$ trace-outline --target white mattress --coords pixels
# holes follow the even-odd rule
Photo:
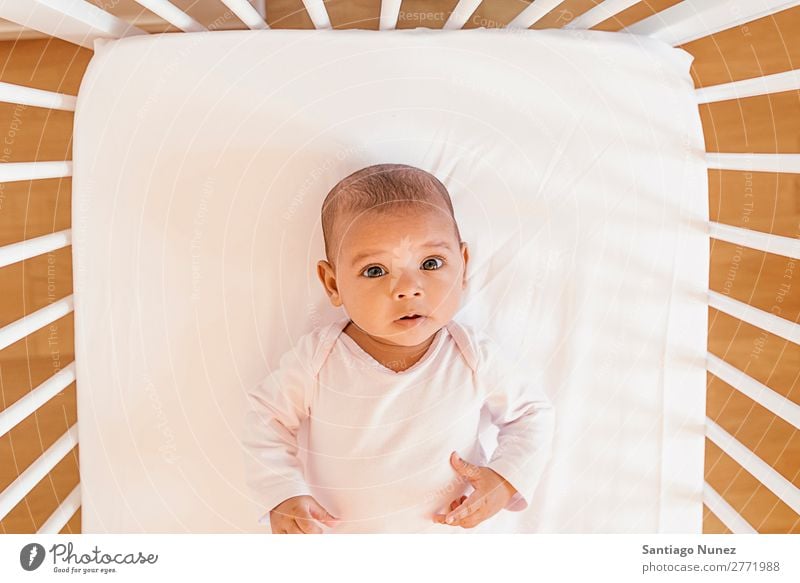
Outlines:
[[[73,243],[83,532],[264,532],[256,521],[260,513],[244,483],[242,435],[246,390],[261,379],[302,333],[343,315],[329,306],[314,271],[323,250],[318,207],[330,187],[349,172],[377,162],[409,163],[433,172],[449,187],[464,240],[470,244],[469,296],[457,319],[489,331],[546,391],[557,407],[558,423],[554,455],[529,511],[495,516],[496,529],[515,532],[700,532],[708,273],[707,187],[702,136],[686,53],[646,38],[599,32],[473,30],[450,31],[242,31],[166,35],[99,42],[78,96],[74,142]]]

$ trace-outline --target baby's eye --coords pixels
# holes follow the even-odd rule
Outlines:
[[[428,270],[436,270],[442,267],[444,263],[441,259],[436,257],[432,257],[425,260],[422,265],[423,269]]]
[[[372,278],[376,278],[381,276],[385,274],[385,273],[381,267],[376,265],[374,265],[366,268],[362,273],[365,277]]]

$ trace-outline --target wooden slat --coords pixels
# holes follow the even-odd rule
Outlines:
[[[708,169],[709,197],[709,212],[711,220],[730,225],[793,238],[800,236],[800,174],[754,172]]]
[[[51,326],[36,331],[24,340],[11,345],[0,352],[0,380],[2,388],[0,395],[0,403],[4,406],[17,401],[29,393],[32,389],[48,379],[58,370],[74,360],[74,321],[72,313],[54,322]]]
[[[179,29],[173,26],[154,13],[144,7],[135,0],[86,0],[107,11],[132,23],[139,28],[149,33],[154,34],[173,32],[181,32]]]
[[[37,30],[45,34],[88,48],[92,48],[94,40],[104,38],[119,38],[146,34],[144,31],[83,0],[27,0],[23,2],[7,1],[0,3],[0,17],[18,24],[26,28]]]
[[[698,103],[706,103],[744,98],[753,96],[771,94],[800,90],[800,69],[791,70],[738,81],[700,88],[695,91],[695,97]]]
[[[702,530],[703,534],[731,534],[731,532],[724,524],[707,506],[703,505],[703,526]]]
[[[0,183],[0,201],[2,208],[0,215],[0,246],[18,241],[66,229],[71,223],[71,178],[62,178],[37,181],[27,181],[8,183]]]
[[[562,28],[580,15],[595,7],[599,0],[565,0],[529,28],[533,29]]]
[[[757,534],[757,530],[743,518],[714,488],[704,481],[703,488],[703,504],[708,507],[731,532],[735,534]]]
[[[757,2],[737,4],[736,9],[732,9],[728,0],[685,0],[654,16],[630,26],[626,29],[633,34],[648,36],[674,46],[678,46],[721,31],[739,27],[759,18],[773,14],[798,5],[798,0],[761,0]]]
[[[93,53],[88,49],[77,46],[58,39],[37,40],[0,43],[0,80],[4,82],[18,84],[40,89],[75,95],[78,90],[82,76]]]
[[[8,103],[0,103],[0,156],[3,162],[59,161],[72,159],[71,137],[74,117],[73,112],[48,109]]]
[[[709,307],[709,351],[796,404],[800,404],[800,346],[714,309]]]
[[[800,431],[793,426],[747,397],[725,382],[709,373],[707,377],[707,416],[714,421],[795,486],[800,487],[800,467],[797,462],[800,458]]]
[[[771,253],[782,255],[796,260],[800,258],[800,240],[796,239],[723,224],[712,221],[709,226],[709,233],[711,238]]]
[[[711,441],[706,438],[705,471],[706,481],[750,524],[760,533],[800,533],[800,516],[755,479]]]
[[[81,534],[81,509],[79,508],[60,532],[60,534]]]
[[[378,30],[380,18],[380,2],[377,0],[328,0],[325,4],[333,28],[341,30],[348,29],[355,29]]]
[[[72,266],[71,247],[67,247],[1,268],[0,273],[0,297],[4,298],[0,304],[0,326],[6,325],[72,294]]]
[[[0,533],[34,533],[41,527],[73,489],[78,485],[79,467],[79,447],[76,447],[64,457],[45,478],[40,481],[34,488],[0,523]]]
[[[794,261],[785,257],[754,250],[717,240],[711,240],[711,253],[709,287],[713,290],[772,314],[796,323],[800,317],[800,285],[791,285],[800,275],[800,266]]]
[[[526,0],[522,0],[519,2],[483,2],[474,12],[464,25],[463,29],[486,28],[499,28],[507,26],[511,21],[527,8],[530,2]]]
[[[597,30],[615,32],[651,16],[656,13],[676,4],[683,0],[645,0],[638,3],[591,28]]]
[[[266,5],[266,19],[270,28],[287,29],[302,29],[306,30],[315,28],[306,10],[302,0],[270,0]]]
[[[704,104],[699,105],[707,152],[795,153],[800,153],[800,91],[789,91],[775,94],[755,96],[742,99]]]
[[[697,87],[720,84],[800,68],[800,7],[795,7],[704,38],[680,46],[695,57],[691,71]]]
[[[430,2],[425,0],[403,0],[400,8],[400,12],[397,25],[397,29],[406,29],[420,27],[424,27],[434,29],[441,29],[449,18],[459,0],[438,0],[434,2]]]

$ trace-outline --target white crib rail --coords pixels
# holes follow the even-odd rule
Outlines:
[[[21,261],[49,252],[71,245],[71,229],[67,229],[61,231],[34,238],[0,247],[0,268]]]
[[[323,1],[324,0],[303,0],[303,3],[310,18],[316,29],[330,29],[332,28],[328,13]]]
[[[800,490],[750,450],[711,419],[706,418],[706,436],[742,467],[796,512],[800,514]]]
[[[78,509],[81,503],[80,490],[80,485],[77,485],[63,501],[56,510],[38,530],[36,534],[55,534],[59,533]]]
[[[626,32],[647,36],[661,40],[674,46],[678,46],[732,27],[746,23],[792,7],[800,5],[800,0],[753,0],[746,2],[732,2],[728,0],[684,0],[672,6],[626,28]]]
[[[0,520],[4,518],[42,479],[50,473],[53,469],[78,443],[78,432],[77,425],[74,425],[64,434],[12,482],[7,488],[0,493]]]
[[[269,27],[260,13],[246,0],[221,0],[238,18],[252,30],[267,30]]]
[[[704,482],[703,499],[704,504],[719,518],[732,533],[737,534],[757,534],[757,531],[726,502],[722,496],[718,493],[706,482]]]
[[[89,48],[93,48],[94,40],[100,38],[117,38],[147,33],[142,30],[83,0],[0,0],[0,17],[57,38]]]
[[[36,89],[4,82],[0,82],[0,101],[58,110],[74,111],[76,103],[76,97],[74,96]]]
[[[800,258],[800,240],[773,234],[742,228],[716,222],[710,222],[710,234],[713,238],[755,249],[797,259]]]
[[[68,177],[72,175],[72,165],[71,161],[46,161],[42,162],[30,162],[4,163],[0,164],[0,182],[7,182]]]
[[[543,18],[549,12],[561,4],[562,0],[535,0],[515,17],[507,26],[509,28],[528,28]]]
[[[207,30],[206,28],[186,13],[167,0],[134,0],[138,3],[163,19],[174,26],[185,32],[203,32]]]
[[[800,70],[792,70],[769,75],[701,88],[696,91],[697,102],[701,104],[768,94],[796,90],[800,89]]]
[[[605,0],[607,1],[597,3],[593,8],[575,18],[564,26],[564,28],[571,29],[588,29],[620,13],[630,7],[639,2],[641,0]]]
[[[461,29],[481,3],[481,0],[460,0],[454,8],[448,19],[443,26],[443,29],[450,30]]]
[[[800,173],[800,154],[775,154],[753,153],[713,153],[706,153],[706,163],[709,168],[780,173]]]
[[[23,397],[0,412],[0,438],[13,428],[76,380],[75,363],[72,362],[32,390]]]

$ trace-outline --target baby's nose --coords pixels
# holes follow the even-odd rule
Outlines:
[[[422,287],[416,278],[407,276],[401,276],[394,284],[392,294],[395,299],[405,299],[411,297],[419,297],[423,296],[423,291]]]

